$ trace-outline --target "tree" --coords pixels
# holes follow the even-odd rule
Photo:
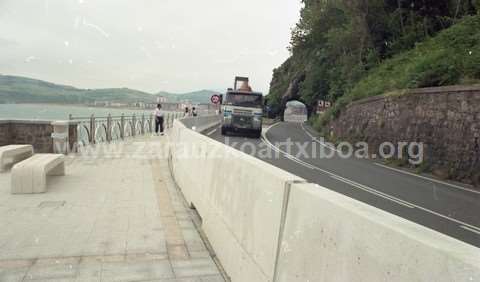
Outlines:
[[[290,59],[274,72],[270,91],[271,101],[278,101],[286,91],[290,82],[304,77],[299,93],[304,101],[314,101],[321,98],[335,101],[347,93],[373,69],[382,64],[385,60],[414,48],[417,44],[422,42],[454,24],[465,16],[477,13],[480,0],[302,0],[301,19],[292,31],[290,51],[291,55]]]

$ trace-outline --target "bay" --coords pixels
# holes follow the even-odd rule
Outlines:
[[[31,104],[0,104],[0,119],[26,119],[49,120],[65,120],[69,119],[69,115],[76,117],[89,117],[93,114],[98,117],[106,117],[109,113],[113,116],[119,116],[123,113],[127,116],[135,115],[140,116],[143,114],[148,115],[152,114],[153,110],[147,109],[132,110],[132,109],[103,108],[68,105]]]

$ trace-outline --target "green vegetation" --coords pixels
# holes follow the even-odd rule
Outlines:
[[[375,68],[356,84],[342,97],[338,99],[330,114],[336,114],[349,102],[367,97],[388,93],[392,95],[401,95],[403,92],[397,90],[404,89],[450,85],[480,83],[480,16],[466,17],[462,22],[419,44],[413,49],[397,55]],[[331,116],[327,115],[322,121],[325,122]]]
[[[371,96],[392,92],[397,95],[402,94],[402,89],[459,84],[474,84],[480,82],[480,15],[476,14],[480,7],[480,0],[354,0],[303,0],[305,5],[301,13],[301,19],[292,33],[291,48],[291,57],[280,67],[274,70],[269,97],[269,102],[274,109],[279,109],[281,100],[291,82],[295,80],[301,80],[298,92],[293,95],[312,107],[320,99],[334,102],[334,106],[320,121],[314,121],[317,128],[340,112],[343,107],[352,101]]]
[[[55,84],[39,80],[15,76],[8,76],[0,75],[0,103],[52,103],[79,104],[92,103],[96,101],[106,101],[120,103],[132,103],[139,102],[152,103],[156,102],[158,96],[163,96],[170,102],[176,102],[184,100],[188,100],[197,103],[210,103],[210,97],[215,92],[206,90],[182,94],[175,94],[166,92],[162,92],[155,95],[140,91],[124,88],[98,89],[80,89],[69,86]]]
[[[418,166],[417,167],[415,171],[417,174],[421,174],[425,173],[430,172],[430,167],[428,163],[427,162],[423,162]]]

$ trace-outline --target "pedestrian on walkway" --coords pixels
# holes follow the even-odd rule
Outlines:
[[[189,112],[190,112],[188,107],[185,108],[184,117],[188,117],[189,116]]]
[[[197,112],[195,107],[193,107],[192,110],[192,116],[195,117],[197,116]]]
[[[162,107],[161,104],[157,104],[157,107],[154,112],[155,120],[155,133],[158,135],[160,129],[160,135],[163,135],[164,133],[164,115],[162,111],[161,110]]]

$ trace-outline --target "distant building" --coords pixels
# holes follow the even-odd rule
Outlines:
[[[143,108],[141,109],[147,108],[147,105],[149,104],[142,102],[137,102],[132,106],[139,108]]]
[[[128,104],[115,102],[113,102],[109,105],[112,107],[128,107]]]
[[[93,106],[98,107],[109,107],[111,103],[108,101],[95,101],[93,104]]]
[[[168,101],[166,97],[160,96],[158,96],[157,99],[157,103],[166,103]]]

